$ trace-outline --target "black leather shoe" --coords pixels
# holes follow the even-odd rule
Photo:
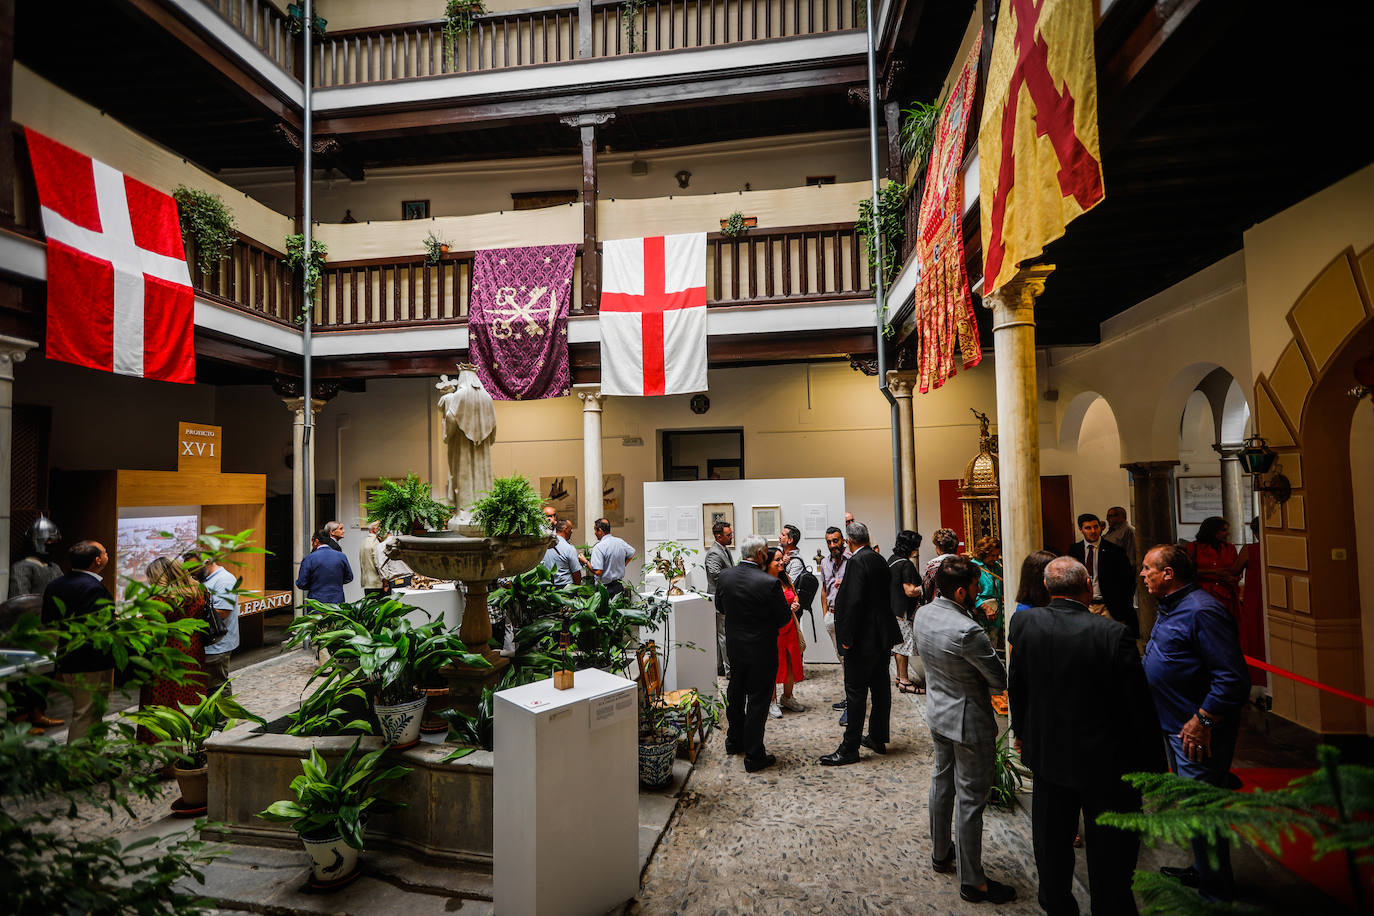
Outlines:
[[[819,758],[819,764],[823,766],[839,766],[851,764],[859,762],[860,758],[857,750],[847,751],[842,747],[832,753]]]
[[[869,736],[864,736],[861,740],[861,745],[871,750],[880,755],[885,755],[887,751],[885,742],[875,741]]]
[[[1200,877],[1198,872],[1194,866],[1182,867],[1162,866],[1159,870],[1162,875],[1178,880],[1186,887],[1195,888],[1199,886]]]
[[[945,874],[955,873],[957,870],[957,853],[956,849],[952,847],[948,856],[942,860],[937,860],[932,858],[931,863],[932,868],[935,872]]]
[[[746,758],[745,763],[746,772],[753,773],[771,767],[776,763],[776,755],[766,754],[761,759],[751,760]]]
[[[842,699],[841,701],[832,704],[832,709],[837,710],[843,710],[847,708],[847,699]]]
[[[742,753],[742,749],[731,745],[727,743],[725,746],[725,751],[728,756],[736,756]]]
[[[988,878],[986,890],[981,890],[971,885],[961,884],[960,891],[960,896],[963,900],[976,903],[987,902],[995,904],[1003,904],[1013,900],[1017,897],[1015,888]]]

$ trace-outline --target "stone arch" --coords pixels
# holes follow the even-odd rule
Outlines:
[[[1155,458],[1176,458],[1180,419],[1190,397],[1209,377],[1223,379],[1228,376],[1232,382],[1239,377],[1228,368],[1213,362],[1196,362],[1178,370],[1169,382],[1164,385],[1157,397],[1151,435],[1151,451]],[[1226,389],[1223,385],[1221,398],[1214,398],[1209,394],[1215,413],[1219,413],[1224,403]]]
[[[1252,415],[1249,403],[1239,382],[1233,378],[1227,390],[1223,405],[1220,425],[1221,437],[1220,441],[1227,443],[1240,443],[1248,436],[1251,423]]]
[[[1348,247],[1316,275],[1285,316],[1293,335],[1270,370],[1259,374],[1254,387],[1256,429],[1279,455],[1276,471],[1288,477],[1293,493],[1287,504],[1266,506],[1262,531],[1266,607],[1272,663],[1314,679],[1359,694],[1366,694],[1360,610],[1359,561],[1354,537],[1350,437],[1355,400],[1347,395],[1356,359],[1374,351],[1374,308],[1369,291],[1374,272],[1374,247],[1358,255]],[[1362,733],[1366,731],[1364,710],[1349,701],[1279,678],[1273,680],[1274,711],[1320,733]]]
[[[1117,421],[1118,437],[1120,439],[1120,423],[1117,411],[1103,394],[1094,390],[1086,390],[1075,395],[1064,408],[1059,429],[1058,446],[1061,450],[1070,451],[1076,448],[1088,412],[1100,398],[1112,413],[1113,419]]]

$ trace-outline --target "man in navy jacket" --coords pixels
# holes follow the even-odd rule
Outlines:
[[[299,569],[296,586],[305,591],[307,598],[326,603],[340,603],[344,601],[343,585],[353,581],[353,573],[344,552],[327,546],[331,536],[322,530],[315,537],[316,545],[313,551],[303,559]]]
[[[98,541],[82,540],[73,545],[68,553],[73,572],[50,581],[43,594],[42,619],[45,625],[89,615],[112,598],[99,575],[108,560],[106,549]],[[89,645],[70,650],[58,645],[56,669],[71,685],[73,708],[67,739],[68,743],[83,737],[95,722],[105,703],[97,703],[97,696],[107,699],[113,684],[114,663],[109,654]]]

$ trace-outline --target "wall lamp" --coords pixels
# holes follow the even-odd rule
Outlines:
[[[1267,475],[1274,466],[1278,456],[1267,444],[1263,437],[1256,435],[1248,438],[1237,456],[1247,473],[1257,476]],[[1281,473],[1274,473],[1263,483],[1257,483],[1253,489],[1278,504],[1286,503],[1292,495],[1292,486],[1287,477]]]
[[[684,189],[688,187],[692,173],[685,169],[677,171],[674,176],[678,183],[680,188]]]

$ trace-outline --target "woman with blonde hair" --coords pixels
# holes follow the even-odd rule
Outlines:
[[[198,704],[205,694],[205,653],[202,634],[198,631],[190,635],[189,640],[171,639],[168,646],[180,651],[190,659],[188,679],[183,683],[162,679],[155,679],[143,685],[140,691],[139,706],[144,709],[154,706],[179,708],[179,704]],[[169,622],[186,619],[200,619],[207,599],[205,588],[194,580],[183,566],[165,557],[157,557],[146,568],[147,583],[158,590],[157,598],[167,605],[166,618]],[[141,726],[138,730],[139,740],[148,743],[156,743],[156,739]]]

